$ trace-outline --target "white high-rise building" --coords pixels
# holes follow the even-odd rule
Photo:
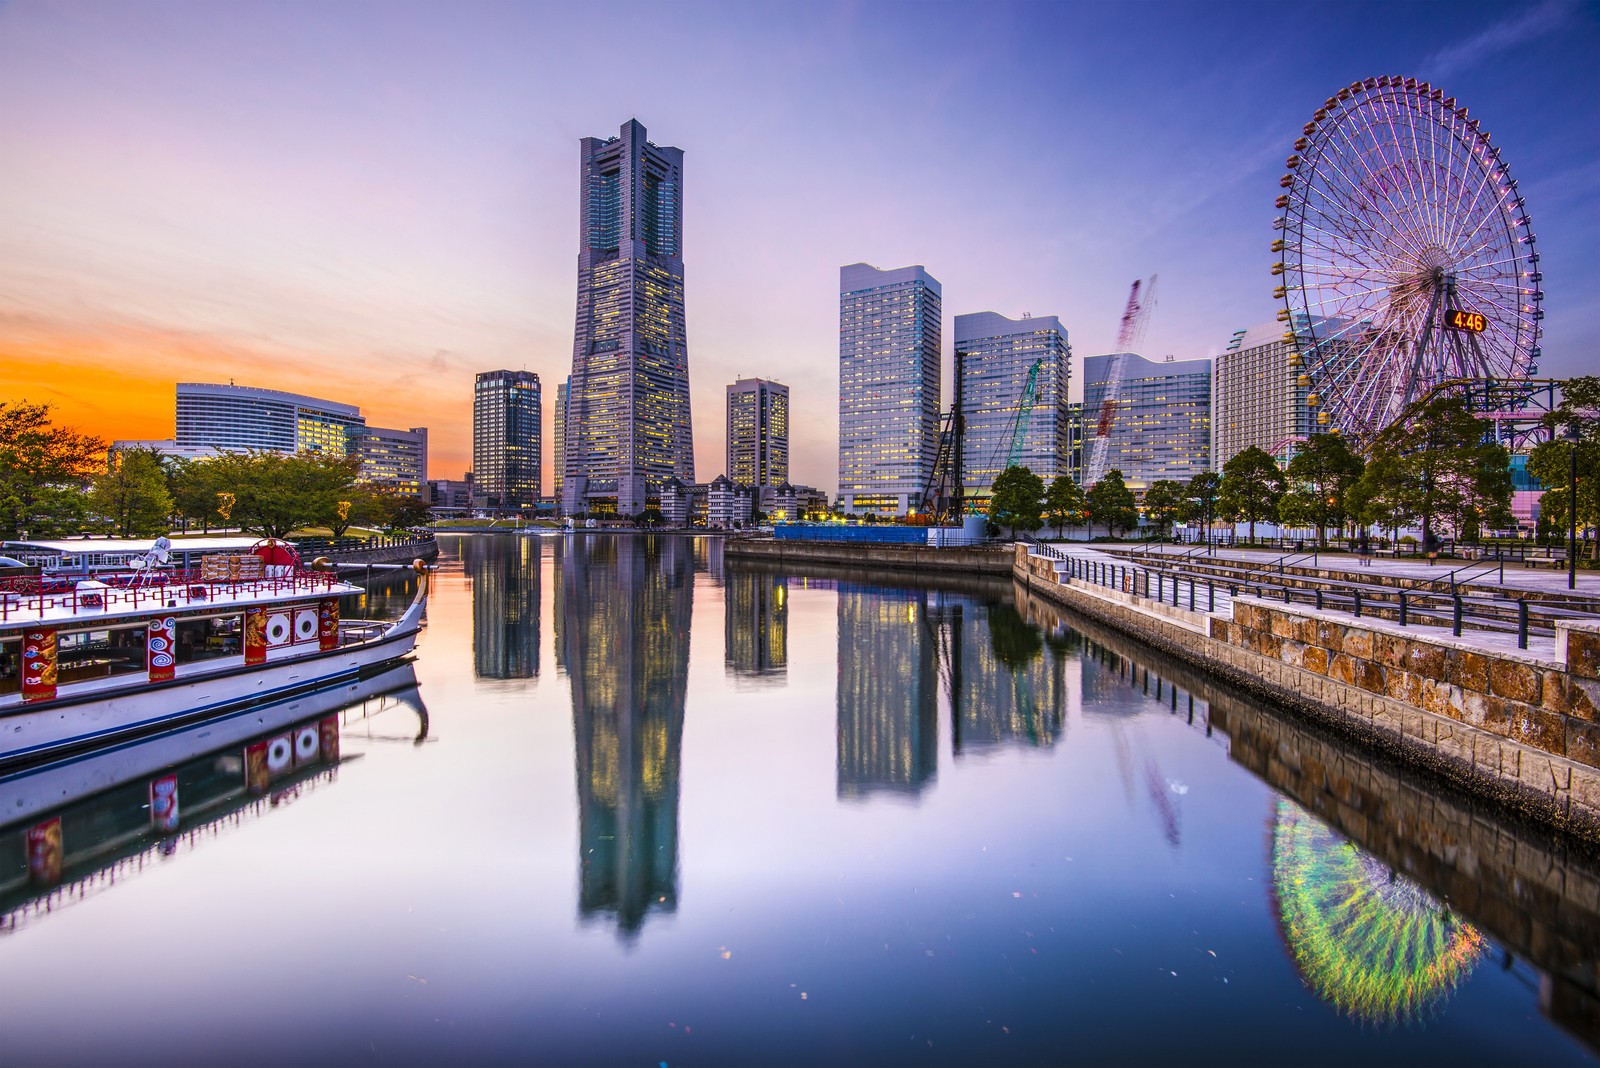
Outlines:
[[[846,512],[904,515],[918,505],[937,458],[940,397],[941,286],[921,265],[883,271],[862,262],[840,268],[840,359],[839,500]]]
[[[956,388],[964,423],[964,486],[968,495],[987,497],[995,478],[1007,467],[1014,438],[1017,447],[1016,462],[1048,482],[1067,472],[1069,355],[1068,333],[1056,316],[1025,317],[1016,321],[992,311],[958,315],[954,319]]]

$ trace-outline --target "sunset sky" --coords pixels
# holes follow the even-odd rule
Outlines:
[[[1145,347],[1151,357],[1216,355],[1233,331],[1271,318],[1272,205],[1291,142],[1325,97],[1356,79],[1390,72],[1426,78],[1469,107],[1500,146],[1530,210],[1545,282],[1544,374],[1600,373],[1600,5],[1588,4],[737,3],[21,3],[0,3],[0,396],[52,402],[60,419],[109,438],[171,437],[175,381],[225,381],[305,392],[360,405],[372,425],[430,427],[432,477],[459,477],[469,463],[471,380],[478,370],[527,367],[544,380],[547,424],[557,382],[570,370],[576,274],[578,142],[638,117],[655,141],[685,150],[685,256],[690,372],[700,478],[722,473],[724,385],[742,375],[789,383],[795,412],[792,479],[832,490],[836,480],[838,266],[922,264],[943,283],[947,353],[957,312],[1060,314],[1079,358],[1110,349],[1131,280],[1159,273],[1159,299]]]

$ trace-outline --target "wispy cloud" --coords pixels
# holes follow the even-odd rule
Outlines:
[[[1520,14],[1496,24],[1476,35],[1439,51],[1423,62],[1423,72],[1431,79],[1446,77],[1469,68],[1498,53],[1549,33],[1565,22],[1572,5],[1555,0],[1546,1]]]

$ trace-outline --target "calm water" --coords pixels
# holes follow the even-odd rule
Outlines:
[[[46,780],[0,783],[0,803],[38,808],[0,832],[0,1061],[303,1063],[1320,1063],[1592,1063],[1596,1033],[1597,863],[1375,764],[1088,623],[1074,629],[1007,583],[915,585],[843,572],[796,575],[725,567],[713,541],[584,536],[463,538],[447,544],[414,670],[280,714],[283,722],[337,718],[337,754],[314,754],[259,797],[241,788],[240,745],[195,739],[157,762],[176,769],[182,829],[162,838],[149,831],[149,779],[52,810],[38,803]],[[28,885],[21,836],[53,811],[60,816],[68,867],[54,890]],[[371,597],[368,612],[396,611],[404,591]]]

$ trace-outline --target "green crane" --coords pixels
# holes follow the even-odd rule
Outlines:
[[[1037,378],[1045,359],[1040,358],[1030,366],[1021,396],[1012,429],[1006,463],[997,474],[1018,464],[1027,430],[1031,420],[1031,412],[1037,395]]]

